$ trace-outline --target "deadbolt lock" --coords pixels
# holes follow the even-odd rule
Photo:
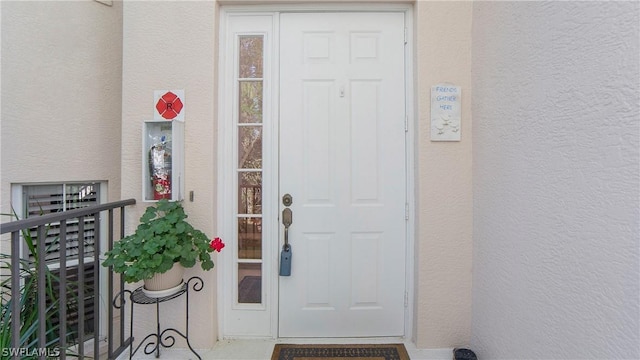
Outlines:
[[[282,199],[283,205],[287,207],[291,206],[292,204],[292,196],[289,194],[285,194]]]

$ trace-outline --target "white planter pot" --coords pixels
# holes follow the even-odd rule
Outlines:
[[[150,279],[144,279],[144,286],[143,290],[147,296],[154,297],[166,296],[178,291],[180,289],[183,282],[183,276],[186,269],[179,263],[175,263],[173,267],[164,273],[156,274]]]

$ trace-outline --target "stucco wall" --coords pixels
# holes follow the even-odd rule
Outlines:
[[[417,155],[417,205],[418,217],[416,238],[415,303],[414,336],[418,348],[441,348],[468,345],[470,337],[471,305],[472,203],[471,180],[472,161],[471,84],[471,18],[472,2],[441,2],[419,1],[415,3],[416,45],[416,97],[418,110]],[[460,142],[430,142],[430,93],[432,85],[450,83],[462,87],[462,118]]]
[[[417,126],[416,138],[417,208],[415,300],[414,337],[419,347],[428,348],[448,347],[467,344],[470,338],[471,306],[471,232],[472,225],[471,170],[471,63],[471,2],[418,2],[414,13],[415,33],[415,54]],[[152,118],[152,96],[155,89],[186,89],[186,191],[195,190],[195,203],[186,202],[187,210],[207,234],[215,235],[216,148],[215,81],[217,46],[217,11],[213,2],[125,2],[124,13],[123,129],[122,162],[123,197],[140,197],[141,125],[143,120]],[[451,143],[433,143],[429,141],[429,99],[431,86],[441,82],[450,82],[463,87],[463,141]],[[217,336],[215,292],[216,286],[214,272],[205,273],[205,292],[194,297],[194,327],[200,330],[192,336],[196,347],[212,346]],[[145,204],[140,203],[129,216],[130,231],[135,224]],[[151,316],[136,327],[139,335],[153,326]],[[245,4],[247,1],[225,1],[224,4]],[[167,21],[167,14],[180,14]]]
[[[1,147],[2,151],[0,203],[2,213],[9,213],[11,208],[10,193],[11,183],[80,181],[95,180],[109,182],[109,200],[120,199],[120,156],[122,24],[122,5],[117,1],[110,7],[94,1],[58,2],[2,1],[2,35],[2,74]],[[9,217],[3,217],[1,221],[9,221]]]
[[[191,223],[211,237],[215,236],[216,181],[215,152],[217,136],[215,122],[216,84],[215,80],[217,44],[217,5],[213,1],[199,2],[126,1],[124,5],[122,135],[122,198],[138,198],[138,204],[128,214],[128,233],[132,232],[147,204],[142,201],[142,147],[141,142],[143,121],[153,119],[153,91],[163,89],[185,89],[185,191],[187,195],[184,205]],[[187,269],[186,277],[196,273],[205,280],[204,289],[192,297],[190,307],[190,342],[196,348],[211,348],[217,338],[216,293],[216,280],[215,271],[204,272],[198,268]],[[180,297],[163,309],[164,325],[184,328],[184,312],[170,309],[184,309],[184,297]],[[136,335],[139,339],[155,329],[155,313],[151,306],[136,313]],[[187,201],[189,191],[194,191],[194,202]],[[181,339],[176,346],[187,347]]]
[[[186,90],[186,192],[195,191],[195,201],[185,203],[194,225],[215,236],[216,178],[215,130],[217,5],[212,2],[124,2],[115,2],[112,8],[88,0],[83,2],[2,2],[2,208],[7,211],[10,183],[38,181],[108,180],[110,200],[133,197],[140,202],[128,216],[128,231],[132,230],[145,205],[141,200],[141,130],[143,121],[152,118],[153,90],[170,88]],[[469,338],[471,273],[471,217],[470,26],[471,2],[418,2],[414,13],[417,126],[416,159],[417,212],[414,337],[419,347],[443,347],[465,344]],[[433,143],[429,141],[429,92],[432,84],[450,82],[463,87],[463,141],[454,143]],[[192,327],[200,330],[191,336],[196,347],[210,347],[216,339],[215,272],[205,273],[206,289],[196,297]],[[137,336],[152,328],[152,316],[138,315]],[[181,319],[168,319],[180,326]]]
[[[473,344],[480,358],[490,359],[585,359],[640,358],[640,266],[640,178],[639,39],[639,2],[475,2],[473,14],[474,209]]]

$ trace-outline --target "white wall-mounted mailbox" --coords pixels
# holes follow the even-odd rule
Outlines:
[[[167,199],[175,201],[183,200],[184,196],[184,121],[150,120],[144,122],[143,128],[142,151],[142,165],[143,201],[156,201],[162,199]]]

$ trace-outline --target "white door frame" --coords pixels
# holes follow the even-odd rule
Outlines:
[[[234,133],[233,123],[229,117],[232,112],[233,95],[230,90],[233,86],[226,73],[233,58],[228,56],[228,24],[231,16],[272,16],[273,22],[270,36],[272,49],[279,49],[279,12],[404,12],[406,29],[405,64],[405,75],[406,143],[406,196],[408,203],[405,294],[405,339],[411,339],[414,320],[414,281],[416,219],[415,158],[417,103],[414,98],[414,73],[413,8],[411,4],[385,4],[381,3],[361,4],[329,4],[309,3],[286,5],[281,4],[221,6],[218,57],[218,160],[218,189],[217,220],[222,239],[235,237],[236,228],[235,217],[228,213],[228,205],[225,199],[231,192],[235,192],[230,168],[234,166],[231,158],[234,142],[230,140]],[[263,304],[260,311],[266,311],[264,318],[269,322],[261,333],[230,333],[225,326],[225,321],[234,321],[227,313],[229,297],[233,294],[229,271],[234,259],[232,251],[223,251],[218,257],[218,287],[217,292],[218,336],[219,340],[227,338],[278,338],[278,261],[279,257],[278,238],[280,228],[277,219],[279,206],[278,171],[273,171],[270,176],[263,179],[263,217],[272,221],[274,226],[263,225],[263,273],[265,284]],[[272,135],[265,135],[263,155],[266,161],[264,167],[278,168],[277,139],[279,133],[278,120],[278,81],[274,80],[268,87],[265,81],[264,130]],[[271,59],[265,65],[265,73],[269,70],[271,79],[279,79],[278,68],[278,50],[270,53]]]

